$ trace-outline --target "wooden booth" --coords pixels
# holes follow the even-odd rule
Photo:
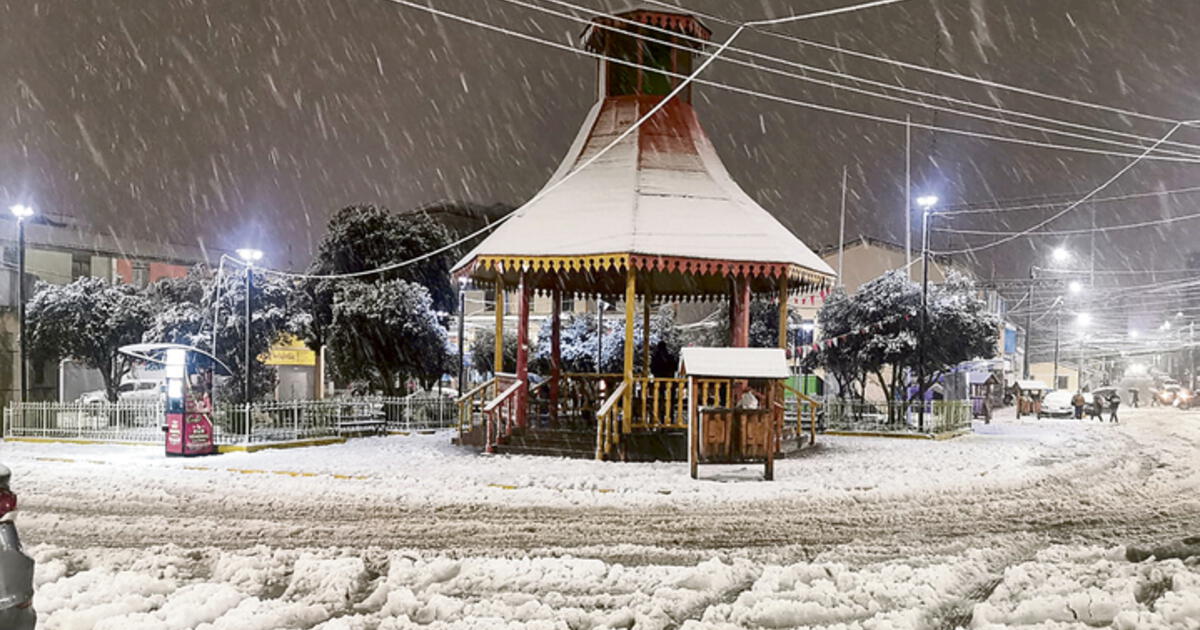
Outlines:
[[[790,376],[784,350],[756,348],[691,348],[682,349],[680,373],[687,380],[688,400],[688,459],[692,478],[697,479],[699,463],[723,463],[764,462],[764,480],[772,480],[775,454],[779,451],[783,427],[784,383]],[[732,396],[713,395],[723,387],[732,389]]]
[[[697,302],[728,303],[731,347],[748,347],[752,300],[774,304],[779,322],[778,348],[786,347],[789,296],[817,293],[829,287],[835,274],[828,265],[740,187],[727,172],[694,111],[690,86],[664,103],[664,99],[693,68],[693,54],[705,46],[711,32],[693,16],[668,10],[637,9],[594,19],[582,36],[585,47],[612,58],[635,60],[635,65],[598,60],[597,99],[562,163],[544,188],[454,265],[453,274],[495,295],[495,378],[472,389],[460,399],[460,441],[500,453],[540,453],[578,457],[585,449],[597,459],[684,459],[689,395],[683,378],[652,373],[649,343],[638,346],[635,328],[650,329],[652,309],[658,305]],[[620,373],[570,373],[562,368],[561,315],[566,300],[587,302],[589,311],[602,300],[617,309],[605,324],[623,331],[623,359]],[[550,336],[549,372],[536,379],[530,372],[530,301],[536,295],[547,296],[552,305],[551,320],[538,334]],[[515,373],[503,373],[503,333],[507,308],[514,309],[518,348]],[[793,200],[781,200],[776,210],[794,217],[796,226],[804,226],[804,209]],[[718,405],[731,406],[733,401],[725,397]],[[730,396],[728,389],[712,395]]]
[[[1039,380],[1024,379],[1017,380],[1013,387],[1017,405],[1017,417],[1024,415],[1030,415],[1039,416],[1041,409],[1042,398],[1051,390],[1046,384]]]

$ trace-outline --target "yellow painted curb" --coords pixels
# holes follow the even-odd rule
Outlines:
[[[277,449],[296,448],[346,443],[346,438],[340,437],[331,437],[276,443],[250,444],[218,445],[217,449],[219,453],[242,452],[250,453],[270,449]]]
[[[900,439],[933,440],[944,440],[969,434],[969,431],[965,431],[931,434],[892,433],[884,432],[860,431],[825,431],[825,435],[849,437],[874,437]]]

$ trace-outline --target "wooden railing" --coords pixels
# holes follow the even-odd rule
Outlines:
[[[515,424],[517,415],[517,406],[520,400],[519,392],[524,385],[524,381],[514,380],[504,391],[485,405],[483,409],[486,425],[485,451],[492,454],[501,438],[510,435]]]
[[[467,433],[474,429],[483,419],[482,410],[484,405],[495,396],[496,379],[492,378],[469,390],[457,399],[458,411],[458,428],[460,440]]]
[[[608,396],[622,381],[622,374],[613,374],[566,373],[560,377],[559,392],[559,404],[558,417],[563,419],[589,423],[597,418],[598,408]]]
[[[804,425],[804,412],[808,409],[809,417],[810,445],[815,444],[818,421],[817,413],[823,403],[791,387],[786,382],[781,384],[785,391],[792,394],[796,398],[797,404],[797,431],[802,433]]]
[[[670,378],[640,377],[633,380],[633,416],[631,420],[631,427],[637,429],[646,429],[687,428],[687,380],[683,378]]]
[[[614,448],[619,446],[622,429],[622,423],[623,401],[627,391],[628,381],[623,381],[608,397],[597,411],[597,435],[596,458],[601,460],[608,456]]]
[[[697,407],[731,408],[735,406],[733,398],[734,392],[734,379],[708,379],[696,378],[694,385],[694,394],[697,398]]]

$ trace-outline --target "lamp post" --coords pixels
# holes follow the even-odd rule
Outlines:
[[[922,292],[919,346],[918,381],[918,394],[920,398],[918,410],[918,431],[924,431],[925,407],[925,393],[924,389],[926,354],[928,310],[928,287],[929,283],[928,270],[930,261],[929,246],[929,223],[932,210],[940,199],[935,195],[924,195],[916,199],[918,206],[923,210],[922,221]]]
[[[459,278],[459,307],[458,330],[458,388],[461,396],[466,391],[464,378],[465,374],[465,356],[464,345],[465,323],[465,289],[468,281],[467,277],[463,276]]]
[[[10,209],[17,222],[18,232],[18,256],[17,297],[19,313],[19,359],[20,396],[19,402],[26,402],[28,390],[27,379],[28,373],[27,369],[26,304],[24,289],[25,261],[25,220],[34,214],[34,210],[29,206],[19,204],[13,205]]]
[[[596,374],[603,374],[602,363],[603,353],[602,355],[604,329],[603,324],[603,312],[609,305],[602,299],[597,299],[597,344],[596,367]]]
[[[253,281],[253,264],[261,259],[264,253],[260,250],[249,248],[237,249],[237,254],[245,263],[246,268],[245,285],[245,323],[244,364],[244,382],[243,386],[244,402],[248,405],[251,401],[251,374],[252,370],[251,341],[251,304]]]
[[[1085,367],[1084,350],[1084,331],[1090,323],[1091,319],[1089,314],[1080,312],[1077,316],[1076,321],[1079,337],[1079,362],[1077,380],[1077,391],[1082,392],[1082,387]]]

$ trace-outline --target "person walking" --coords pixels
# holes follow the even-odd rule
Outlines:
[[[1090,418],[1097,421],[1102,421],[1101,413],[1103,408],[1103,399],[1098,392],[1092,394],[1092,408],[1090,414]]]
[[[1140,393],[1137,388],[1130,388],[1131,401],[1130,401],[1133,408],[1139,408],[1139,397]]]
[[[1083,411],[1086,401],[1081,392],[1077,392],[1072,399],[1071,402],[1074,409],[1074,419],[1082,419],[1083,415]]]
[[[1113,423],[1119,423],[1118,414],[1118,409],[1121,403],[1121,399],[1118,393],[1114,391],[1109,399],[1110,409],[1110,416],[1109,421]]]

